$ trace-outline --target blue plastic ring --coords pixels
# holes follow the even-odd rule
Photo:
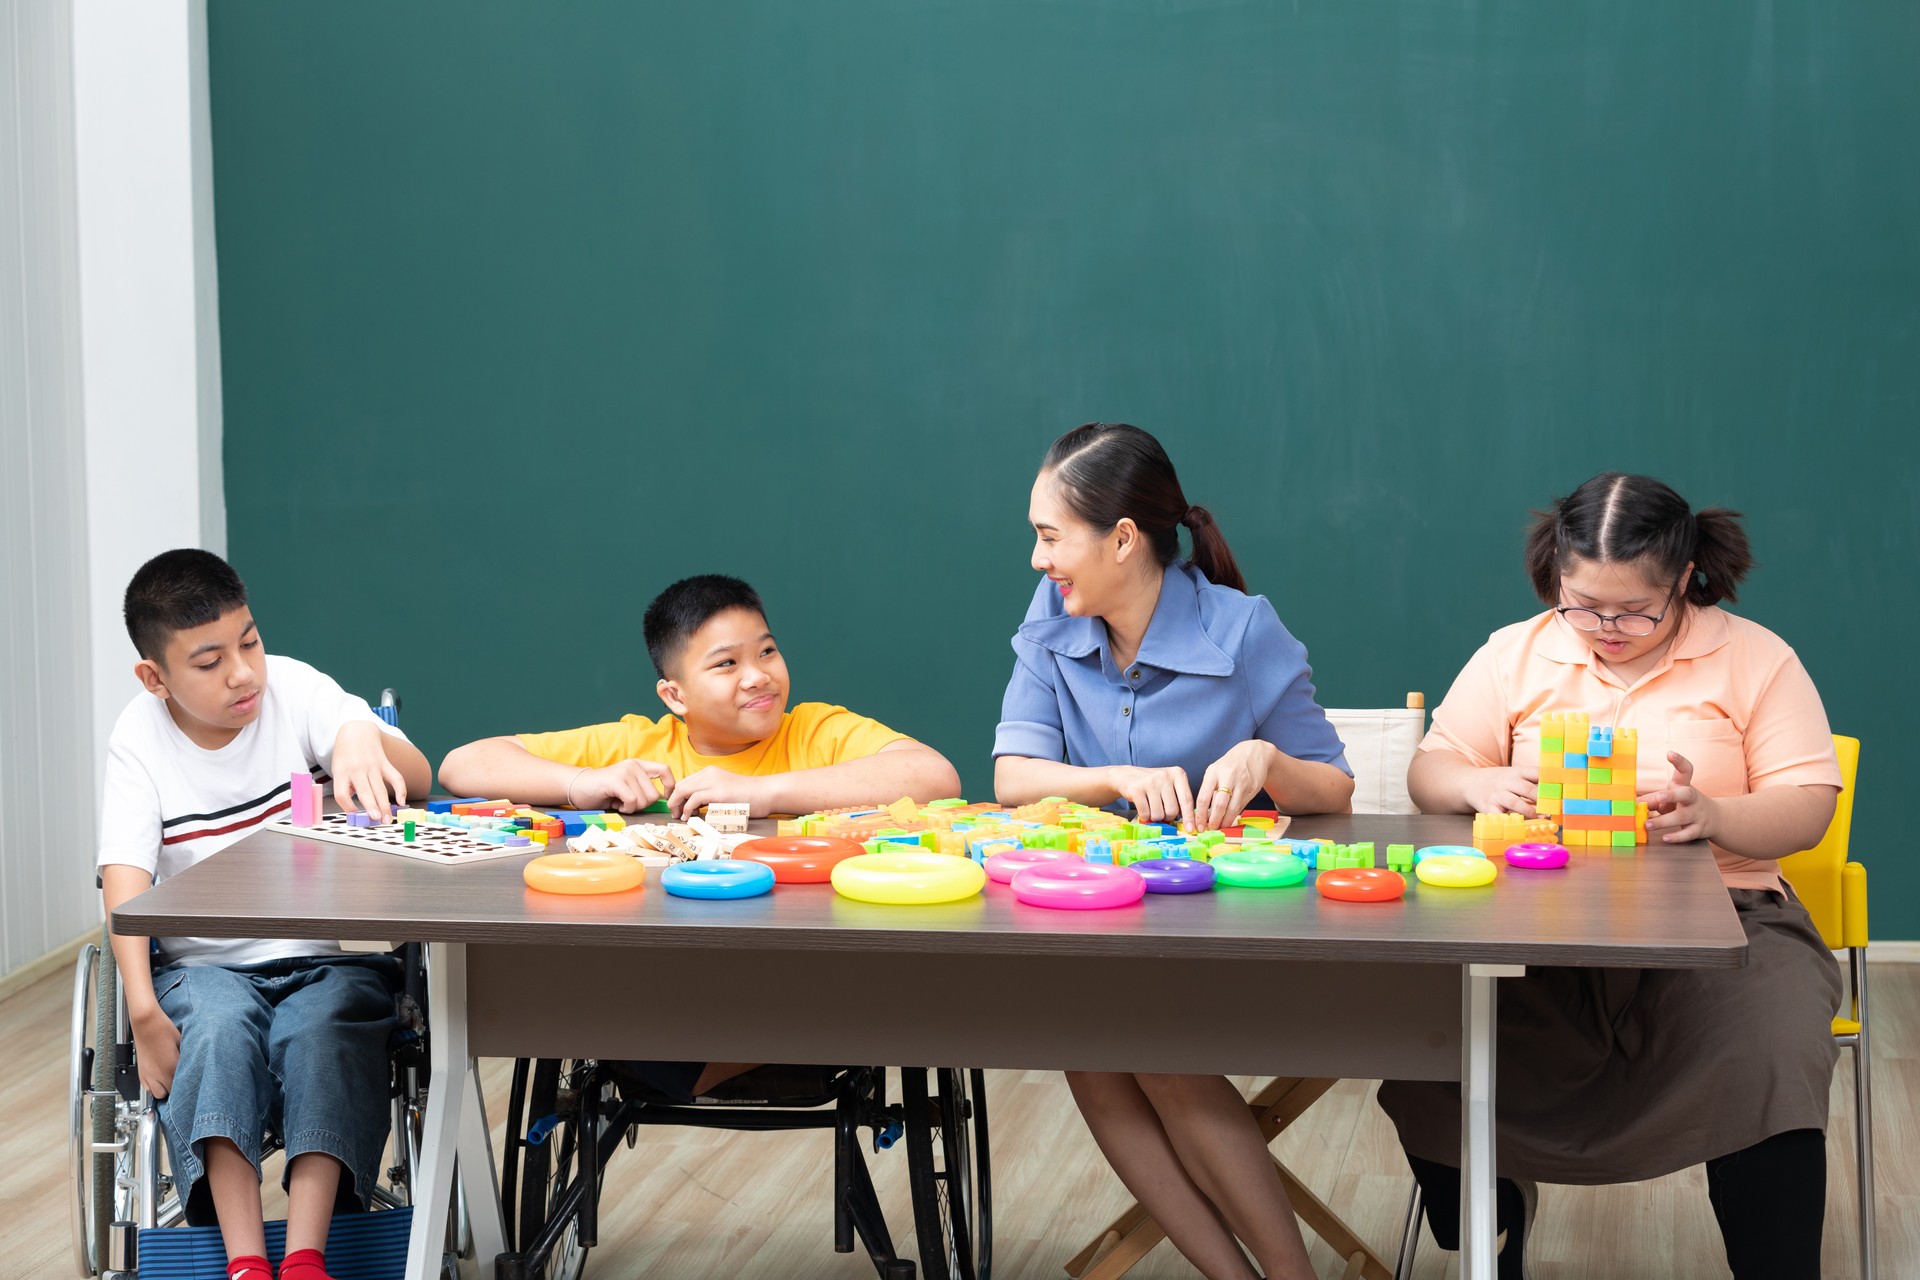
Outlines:
[[[1487,857],[1484,851],[1469,845],[1436,845],[1417,848],[1414,854],[1415,865],[1427,857],[1436,856]]]
[[[661,871],[660,884],[670,895],[704,899],[736,899],[756,896],[770,892],[775,882],[773,869],[764,863],[731,859],[675,863]]]

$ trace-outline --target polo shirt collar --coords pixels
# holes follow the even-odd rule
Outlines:
[[[1236,663],[1206,635],[1199,611],[1199,589],[1207,583],[1203,575],[1183,561],[1177,561],[1164,571],[1160,593],[1135,663],[1181,674],[1223,676],[1232,675]],[[1106,648],[1107,634],[1103,621],[1063,614],[1024,623],[1019,629],[1022,636],[1065,658],[1083,658]],[[1111,666],[1110,658],[1103,654],[1103,666]]]
[[[1663,670],[1673,662],[1703,657],[1725,646],[1730,640],[1731,630],[1726,613],[1716,606],[1689,609],[1679,635],[1657,670]],[[1573,665],[1592,665],[1595,654],[1562,615],[1553,612],[1535,651],[1546,660]]]

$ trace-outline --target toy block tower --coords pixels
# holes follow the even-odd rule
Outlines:
[[[1628,847],[1645,843],[1646,807],[1637,801],[1637,730],[1590,726],[1586,715],[1549,713],[1542,720],[1538,811],[1560,818],[1563,843],[1569,846]]]

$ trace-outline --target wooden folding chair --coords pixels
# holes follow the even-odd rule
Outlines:
[[[1068,1275],[1080,1280],[1115,1280],[1134,1266],[1166,1236],[1161,1226],[1137,1203],[1110,1224],[1065,1266]],[[1342,1280],[1392,1280],[1392,1269],[1382,1262],[1320,1198],[1302,1184],[1276,1156],[1275,1163],[1297,1215],[1317,1236],[1347,1261]],[[1310,1105],[1337,1084],[1336,1080],[1283,1077],[1272,1080],[1248,1104],[1265,1139],[1270,1142],[1302,1115]]]

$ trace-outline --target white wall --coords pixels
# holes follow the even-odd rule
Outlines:
[[[0,975],[25,964],[98,923],[91,855],[106,737],[120,710],[136,691],[119,607],[124,585],[145,558],[176,545],[225,549],[204,0],[0,0],[0,532],[0,818]]]
[[[27,0],[0,0],[0,535],[0,810],[0,972],[11,970],[84,931],[99,913],[91,903],[90,851],[94,827],[91,693],[87,670],[88,566],[79,340],[70,21],[66,6]]]
[[[220,485],[220,432],[210,166],[207,129],[204,0],[76,0],[73,7],[81,320],[86,428],[92,681],[96,742],[101,753],[114,720],[136,690],[130,672],[135,655],[119,621],[124,585],[145,558],[172,547],[197,545],[225,552],[225,517]]]

